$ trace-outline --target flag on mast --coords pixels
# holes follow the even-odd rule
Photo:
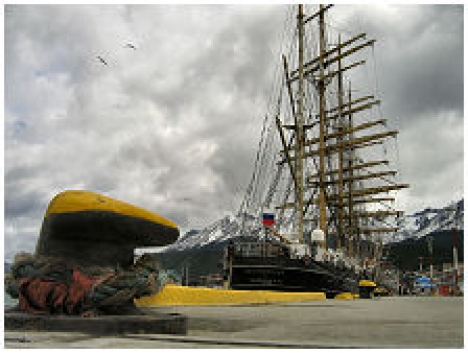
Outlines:
[[[275,223],[275,217],[273,212],[269,210],[264,210],[263,213],[263,225],[266,226],[273,226]]]

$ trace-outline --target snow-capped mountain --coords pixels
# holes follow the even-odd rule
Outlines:
[[[250,216],[245,217],[237,216],[227,216],[201,230],[192,230],[184,234],[174,243],[163,248],[158,249],[158,252],[175,251],[204,248],[210,246],[215,246],[248,235],[257,237],[263,235],[263,230],[259,221]],[[463,199],[458,202],[440,209],[428,208],[410,215],[406,215],[399,218],[398,223],[401,229],[397,234],[393,234],[383,239],[384,243],[397,242],[410,238],[420,238],[437,231],[448,230],[455,228],[459,230],[464,228],[463,220],[464,210],[464,201]],[[244,228],[244,234],[240,233],[242,228]]]
[[[218,243],[238,236],[240,229],[240,222],[235,216],[227,216],[201,230],[192,230],[186,233],[175,243],[170,246],[171,250],[174,249],[180,250],[190,248],[200,248],[214,242]]]
[[[405,239],[412,238],[417,239],[438,231],[446,231],[454,228],[458,230],[464,229],[464,199],[440,209],[430,208],[400,218],[398,224],[400,230],[395,237],[388,239],[389,242],[397,242]]]

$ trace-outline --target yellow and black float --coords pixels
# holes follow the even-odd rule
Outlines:
[[[49,204],[45,215],[36,249],[36,255],[55,256],[66,258],[71,262],[84,263],[88,265],[109,266],[118,266],[126,267],[134,263],[134,249],[140,247],[161,246],[173,243],[179,237],[179,230],[176,224],[163,217],[133,205],[92,192],[71,190],[63,192],[55,196]]]
[[[374,295],[374,290],[375,290],[377,286],[375,282],[368,280],[360,280],[358,284],[359,288],[359,297],[363,299],[369,299],[373,297]]]

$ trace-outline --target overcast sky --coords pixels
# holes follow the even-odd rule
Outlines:
[[[91,190],[154,211],[176,222],[183,231],[204,226],[237,210],[250,180],[263,117],[267,106],[275,68],[280,57],[278,52],[287,6],[238,6],[88,5],[60,6],[7,5],[4,10],[5,119],[4,123],[5,217],[5,257],[8,261],[20,250],[33,252],[47,205],[54,195],[68,189]],[[463,197],[463,7],[459,5],[429,6],[338,6],[329,12],[337,14],[336,27],[361,31],[376,39],[375,64],[384,117],[400,129],[398,155],[402,181],[411,184],[411,188],[400,193],[399,204],[403,210],[410,213],[428,206],[440,207]]]

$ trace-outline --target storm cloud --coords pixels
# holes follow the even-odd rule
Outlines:
[[[72,189],[92,190],[148,209],[174,220],[184,230],[202,227],[237,209],[250,180],[263,119],[270,100],[274,74],[280,59],[279,49],[285,19],[295,11],[290,6],[160,5],[5,5],[5,122],[5,257],[10,260],[17,251],[34,249],[47,203],[60,191]],[[398,153],[403,182],[411,183],[411,188],[403,191],[399,203],[403,211],[412,212],[427,206],[442,206],[463,196],[463,9],[462,5],[380,6],[337,6],[331,10],[330,26],[365,33],[378,40],[374,50],[375,69],[385,117],[400,130]],[[108,65],[98,61],[100,55]]]

